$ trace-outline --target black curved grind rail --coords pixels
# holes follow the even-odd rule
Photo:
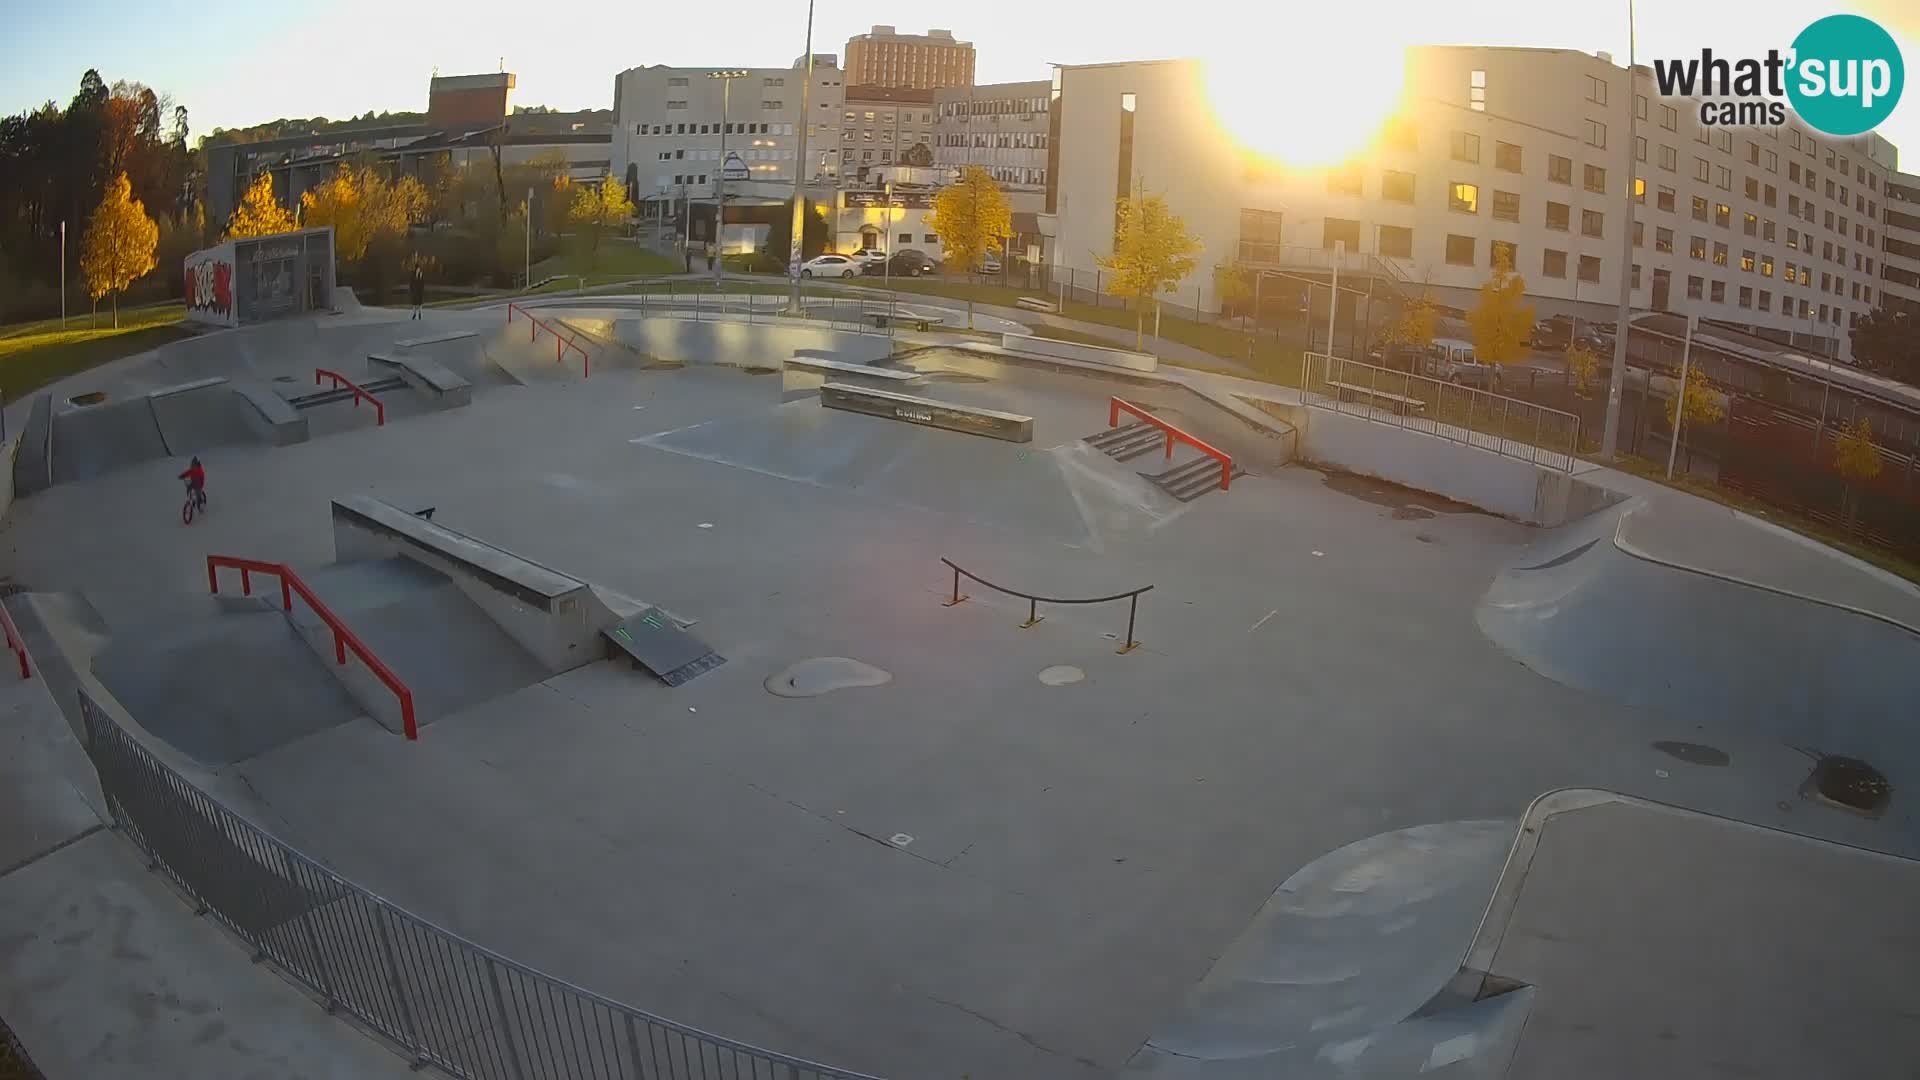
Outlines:
[[[971,598],[959,592],[960,580],[963,576],[991,589],[1029,601],[1029,618],[1019,626],[1028,629],[1044,620],[1037,613],[1037,603],[1078,605],[1095,604],[1124,599],[1129,600],[1129,613],[1127,630],[1122,647],[1116,651],[1120,654],[1129,653],[1142,644],[1133,638],[1139,595],[1153,589],[1153,585],[1111,595],[1091,598],[1060,598],[1040,596],[996,584],[962,568],[948,558],[942,557],[940,561],[954,571],[952,595],[950,599],[942,602],[943,606],[952,607]]]

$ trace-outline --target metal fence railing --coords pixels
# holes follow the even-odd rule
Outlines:
[[[343,1011],[404,1048],[417,1065],[435,1065],[456,1077],[511,1080],[868,1080],[872,1078],[742,1044],[630,1008],[494,954],[369,893],[252,825],[163,764],[83,692],[79,695],[87,746],[115,825],[199,907],[289,976],[322,996],[330,1011]]]
[[[1574,470],[1580,446],[1580,419],[1578,415],[1430,375],[1389,368],[1321,353],[1303,353],[1302,398],[1309,405],[1422,432],[1564,472]]]

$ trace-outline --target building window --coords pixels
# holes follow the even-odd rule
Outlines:
[[[1590,237],[1603,237],[1604,216],[1603,212],[1584,208],[1582,212],[1582,235]]]
[[[1665,186],[1661,186],[1656,189],[1656,209],[1670,213],[1676,210],[1676,194],[1675,189]]]
[[[1578,279],[1585,282],[1599,282],[1601,277],[1601,258],[1596,256],[1581,256],[1578,265]]]
[[[1387,200],[1411,204],[1415,201],[1415,173],[1389,170],[1382,173],[1381,197]]]
[[[1598,121],[1587,119],[1585,139],[1587,144],[1596,148],[1606,148],[1606,126]]]
[[[1741,286],[1738,291],[1738,306],[1741,308],[1751,308],[1753,297],[1753,289],[1749,286]]]
[[[1480,159],[1480,141],[1478,135],[1454,130],[1450,137],[1450,153],[1453,160],[1471,163],[1478,163]]]
[[[1762,276],[1770,278],[1774,276],[1775,270],[1774,258],[1771,254],[1763,252],[1760,257],[1759,267],[1759,271]]]
[[[1707,258],[1707,240],[1700,236],[1692,236],[1690,240],[1689,253],[1690,258],[1703,261]]]
[[[1731,133],[1723,129],[1716,129],[1713,140],[1716,149],[1724,152],[1731,153],[1732,145]]]
[[[1338,243],[1344,242],[1347,252],[1360,252],[1360,222],[1352,219],[1339,219],[1328,217],[1323,221],[1323,248],[1333,251]]]
[[[1693,196],[1691,204],[1691,218],[1696,221],[1704,222],[1709,219],[1709,202],[1706,198],[1699,196]]]
[[[1412,258],[1413,232],[1410,228],[1392,226],[1381,226],[1379,230],[1379,240],[1380,254],[1391,257]]]
[[[1749,212],[1743,214],[1743,231],[1745,235],[1752,236],[1757,235],[1758,227],[1758,220],[1757,215]]]
[[[1633,222],[1633,236],[1632,243],[1634,247],[1644,247],[1644,222],[1637,220]]]
[[[1715,225],[1724,228],[1730,228],[1731,218],[1731,211],[1729,205],[1724,203],[1718,203],[1715,207]]]
[[[1677,148],[1662,144],[1659,150],[1659,166],[1663,169],[1670,172],[1677,171]]]
[[[1655,251],[1669,253],[1674,251],[1675,240],[1673,230],[1666,228],[1656,228]]]
[[[1644,120],[1648,118],[1648,98],[1644,95],[1636,95],[1634,99],[1635,117],[1640,120]]]
[[[1594,76],[1587,76],[1587,87],[1586,100],[1601,105],[1607,104],[1608,99],[1607,95],[1608,85],[1605,80]]]
[[[684,77],[673,77],[668,80],[668,87],[685,87],[689,85],[689,80]]]
[[[1606,193],[1606,171],[1603,167],[1587,164],[1583,170],[1583,185],[1586,191],[1602,194]]]
[[[1567,252],[1547,248],[1543,253],[1542,275],[1547,278],[1562,279],[1566,278],[1567,260]]]
[[[1516,173],[1523,172],[1523,151],[1521,145],[1504,142],[1496,142],[1495,167],[1501,170]]]
[[[1716,166],[1715,173],[1715,186],[1721,190],[1732,190],[1732,174],[1730,168],[1723,166]]]
[[[1710,182],[1711,177],[1711,165],[1705,158],[1695,158],[1694,175],[1695,180],[1702,183]]]
[[[1761,235],[1763,240],[1773,242],[1776,238],[1776,223],[1770,219],[1763,219]]]
[[[1486,93],[1487,83],[1485,70],[1476,69],[1470,72],[1469,99],[1469,107],[1474,111],[1484,112],[1486,108]]]
[[[1571,184],[1572,172],[1572,159],[1558,155],[1548,154],[1548,181],[1565,184]]]
[[[683,110],[688,107],[686,100],[668,100],[665,107],[669,110]]]
[[[1635,177],[1634,182],[1634,202],[1644,205],[1646,201],[1646,182],[1643,177]]]
[[[1725,289],[1725,282],[1719,280],[1715,280],[1710,283],[1710,293],[1709,298],[1712,302],[1719,303],[1724,303],[1726,298]]]
[[[1269,264],[1278,262],[1280,258],[1282,214],[1276,211],[1242,209],[1240,213],[1238,258],[1242,263],[1257,264]]]
[[[1766,207],[1775,207],[1777,204],[1777,190],[1775,186],[1769,184],[1764,187],[1763,202]]]
[[[1799,163],[1790,161],[1788,174],[1790,182],[1798,183],[1801,179],[1801,169]]]
[[[1777,152],[1770,150],[1766,150],[1764,156],[1764,167],[1771,173],[1778,173],[1778,157]]]
[[[1742,271],[1750,273],[1754,271],[1756,264],[1756,252],[1751,249],[1743,249],[1740,264]]]
[[[1723,242],[1714,242],[1712,260],[1715,265],[1724,266],[1728,265],[1729,255],[1729,246]]]
[[[1635,160],[1643,163],[1648,160],[1648,140],[1643,136],[1635,136]]]
[[[1796,264],[1792,262],[1785,262],[1783,268],[1782,279],[1790,284],[1795,282],[1797,278],[1797,273]]]
[[[1520,217],[1520,196],[1516,193],[1497,191],[1493,193],[1492,217],[1496,220],[1518,222]]]
[[[1758,179],[1746,176],[1743,180],[1743,194],[1746,199],[1758,201],[1760,197]]]
[[[1490,246],[1489,267],[1496,268],[1502,265],[1512,268],[1517,267],[1518,252],[1517,245],[1512,242],[1500,240],[1492,240]]]
[[[1704,290],[1705,282],[1703,278],[1699,276],[1689,275],[1687,281],[1687,296],[1691,299],[1704,299]]]
[[[1566,232],[1570,227],[1570,207],[1566,204],[1549,201],[1546,203],[1545,220],[1545,228]]]
[[[1660,127],[1670,131],[1677,131],[1677,110],[1673,106],[1662,104],[1660,108]]]
[[[1446,240],[1445,259],[1449,265],[1474,266],[1475,241],[1474,237],[1455,234],[1449,234]]]
[[[1479,202],[1477,185],[1463,182],[1453,182],[1450,187],[1450,209],[1461,213],[1477,214]]]
[[[1759,165],[1760,161],[1760,149],[1757,143],[1750,141],[1746,143],[1746,157],[1749,164]]]
[[[1764,289],[1759,291],[1758,296],[1758,310],[1764,312],[1770,312],[1772,307],[1772,295],[1770,291]]]
[[[1640,264],[1633,264],[1630,269],[1630,289],[1635,291],[1639,290],[1641,286],[1642,270]]]

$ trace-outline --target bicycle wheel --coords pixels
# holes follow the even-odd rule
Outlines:
[[[196,511],[195,501],[190,495],[183,505],[181,514],[183,525],[191,525]]]

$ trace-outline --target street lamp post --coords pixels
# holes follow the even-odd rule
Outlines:
[[[1624,210],[1621,229],[1621,253],[1614,353],[1602,435],[1601,458],[1612,461],[1617,451],[1617,431],[1623,395],[1630,333],[1631,299],[1632,229],[1635,215],[1637,159],[1637,80],[1635,72],[1634,0],[1628,0],[1629,54],[1626,109],[1628,117],[1624,154],[1626,160]]]
[[[708,78],[721,80],[723,88],[723,117],[720,127],[719,166],[716,176],[716,211],[712,242],[713,246],[712,271],[716,290],[720,287],[722,276],[722,260],[721,237],[724,220],[724,207],[726,195],[725,176],[728,162],[726,146],[726,138],[729,121],[731,80],[744,77],[748,74],[745,70],[727,69],[708,72]]]
[[[885,287],[889,293],[890,301],[892,296],[890,279],[892,232],[892,181],[888,180],[884,186],[885,209],[884,216],[885,235],[883,245],[887,260],[883,266],[883,273],[885,280]]]
[[[789,315],[802,315],[800,291],[800,265],[803,259],[804,215],[804,175],[808,162],[808,137],[811,124],[810,91],[813,80],[813,55],[811,49],[811,34],[814,7],[813,0],[809,0],[805,48],[805,82],[802,89],[800,122],[798,126],[798,144],[796,158],[788,272],[790,280]]]

